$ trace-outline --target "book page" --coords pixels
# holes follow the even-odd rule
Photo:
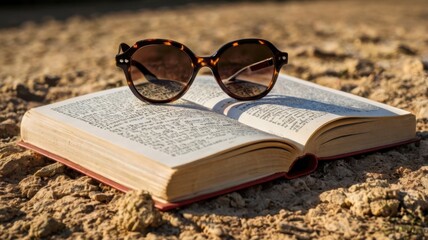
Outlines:
[[[231,119],[209,111],[205,108],[183,100],[170,104],[162,104],[154,105],[145,103],[136,98],[127,87],[123,87],[90,94],[79,97],[33,109],[32,111],[36,111],[74,128],[88,132],[97,137],[129,150],[139,153],[163,164],[173,168],[216,153],[220,151],[238,146],[252,141],[277,138],[277,137],[257,130],[239,123]]]
[[[323,125],[334,120],[345,117],[376,117],[393,116],[401,114],[407,114],[407,112],[399,109],[346,93],[320,86],[316,84],[288,76],[280,74],[276,83],[272,91],[265,97],[261,99],[252,101],[238,101],[230,97],[225,93],[221,89],[212,76],[199,76],[194,82],[189,91],[183,98],[204,106],[211,110],[225,115],[247,125],[261,130],[296,142],[304,146],[307,141],[314,132]]]

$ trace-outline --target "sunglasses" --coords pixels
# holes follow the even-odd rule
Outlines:
[[[243,39],[227,43],[211,56],[205,57],[196,56],[191,50],[184,45],[175,41],[160,39],[148,39],[137,42],[131,47],[124,43],[120,44],[118,53],[116,57],[116,65],[124,71],[128,85],[135,96],[144,101],[151,103],[165,103],[177,100],[189,89],[199,70],[203,67],[210,68],[217,82],[224,92],[231,97],[242,101],[259,99],[267,95],[274,85],[281,67],[288,62],[288,53],[279,51],[272,43],[262,39]]]

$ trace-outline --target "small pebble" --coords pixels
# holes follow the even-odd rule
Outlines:
[[[122,198],[117,201],[116,206],[118,210],[116,216],[115,221],[117,225],[121,228],[126,230],[131,231],[145,232],[147,228],[151,227],[155,227],[160,225],[162,220],[160,214],[156,208],[154,207],[154,203],[149,193],[141,190],[136,191],[132,191],[125,194]]]
[[[31,198],[43,187],[43,182],[41,178],[33,175],[29,175],[29,176],[25,178],[19,182],[19,186],[22,196],[23,196],[30,199]]]
[[[40,177],[51,177],[57,174],[63,173],[65,169],[65,166],[61,163],[58,162],[51,164],[44,167],[38,170],[34,175]]]
[[[204,229],[207,234],[210,235],[218,237],[220,237],[224,234],[224,230],[221,227],[216,225],[211,225],[211,224],[207,226],[206,225],[205,229]]]
[[[21,83],[18,83],[15,88],[16,92],[16,96],[26,101],[33,101],[40,102],[44,100],[44,96],[40,95],[37,95],[31,92],[29,88],[25,85]]]
[[[417,51],[409,46],[404,44],[400,44],[397,49],[398,49],[398,51],[404,54],[409,55],[416,55],[417,53]]]
[[[49,85],[50,86],[56,86],[60,80],[61,78],[62,77],[55,75],[45,75],[44,79],[45,83]]]
[[[112,198],[114,196],[103,193],[97,192],[90,192],[89,195],[89,197],[93,200],[101,202],[109,202]]]
[[[371,212],[374,216],[378,216],[389,217],[394,216],[397,214],[400,202],[396,199],[381,199],[383,200],[378,200],[370,203],[370,206]]]

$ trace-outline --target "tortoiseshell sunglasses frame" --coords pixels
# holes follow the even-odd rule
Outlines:
[[[288,53],[279,50],[270,42],[264,39],[251,38],[232,41],[221,46],[217,52],[210,56],[202,57],[196,55],[187,47],[183,44],[172,40],[162,39],[147,39],[136,42],[132,47],[124,43],[120,44],[118,53],[116,56],[116,65],[124,71],[127,83],[133,94],[142,101],[152,103],[166,103],[174,101],[184,95],[192,84],[198,72],[202,67],[206,67],[210,68],[218,84],[224,92],[233,98],[243,101],[254,100],[262,98],[270,92],[276,81],[281,68],[283,65],[288,63]],[[164,45],[173,46],[187,54],[190,58],[192,62],[193,72],[191,78],[186,86],[175,96],[169,99],[157,100],[146,98],[138,92],[132,80],[130,71],[131,67],[131,57],[140,48],[151,45],[160,45]],[[259,44],[267,46],[273,52],[273,60],[274,70],[271,82],[265,91],[255,96],[247,97],[238,96],[228,90],[222,82],[218,70],[218,66],[217,64],[223,52],[224,52],[230,48],[236,47],[243,44]]]

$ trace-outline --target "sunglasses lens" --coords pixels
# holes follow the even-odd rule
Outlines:
[[[191,79],[193,74],[193,70],[191,58],[183,51],[173,46],[160,44],[158,45],[150,45],[142,47],[135,52],[131,58],[131,63],[130,74],[134,85],[138,92],[144,97],[150,100],[159,101],[167,101],[172,100],[180,94],[186,87]]]
[[[274,74],[274,54],[270,48],[265,45],[253,43],[248,43],[234,46],[224,51],[221,55],[218,62],[218,72],[221,80],[225,88],[231,93],[240,98],[253,98],[259,96],[269,89],[273,82]]]

